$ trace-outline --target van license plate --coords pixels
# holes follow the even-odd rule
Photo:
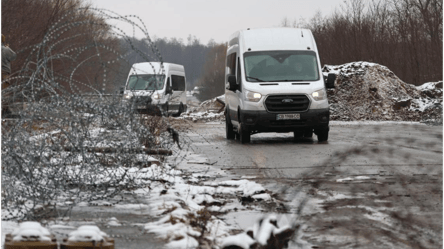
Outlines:
[[[277,118],[275,119],[280,120],[299,120],[300,118],[300,114],[277,114]]]

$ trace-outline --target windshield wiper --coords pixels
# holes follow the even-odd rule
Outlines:
[[[249,76],[246,76],[247,79],[251,79],[255,80],[259,82],[265,82],[265,81],[258,78],[253,77]]]
[[[294,80],[288,79],[284,79],[282,80],[278,80],[268,81],[271,82],[291,82],[306,81],[304,80]]]

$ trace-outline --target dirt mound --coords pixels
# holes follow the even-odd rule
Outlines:
[[[328,89],[328,95],[331,112],[331,120],[356,121],[356,120],[407,121],[416,121],[442,124],[442,82],[426,83],[418,87],[406,83],[401,80],[391,71],[386,67],[378,64],[365,62],[354,62],[337,66],[325,65],[323,69],[324,75],[331,73],[335,73],[337,77],[335,84],[336,89]]]

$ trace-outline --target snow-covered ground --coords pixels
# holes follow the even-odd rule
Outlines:
[[[254,203],[261,202],[272,202],[276,201],[263,186],[247,179],[225,180],[228,176],[210,170],[204,174],[200,173],[185,172],[173,168],[167,164],[160,165],[152,164],[151,166],[140,170],[130,169],[130,174],[134,174],[134,181],[144,181],[150,187],[134,189],[132,192],[145,200],[149,205],[132,205],[124,204],[110,205],[117,213],[119,209],[148,209],[150,215],[158,220],[143,225],[145,232],[154,234],[165,242],[167,248],[195,248],[200,245],[207,244],[215,248],[220,248],[224,245],[249,245],[256,241],[261,244],[265,244],[271,233],[278,234],[289,228],[289,224],[278,229],[271,223],[253,238],[243,235],[231,236],[241,229],[235,220],[225,219],[225,216],[229,217],[230,212],[255,212],[259,213],[265,211],[260,207],[255,207]],[[48,229],[44,228],[35,231],[31,235],[29,230],[24,231],[28,237],[33,235],[37,238],[45,239],[49,235],[48,231],[55,233],[65,230],[67,225],[63,220],[48,222]],[[25,224],[12,221],[2,221],[2,246],[5,242],[5,234],[11,233],[15,236],[13,240],[24,241],[22,237],[18,237],[17,229]],[[205,162],[205,158],[190,154],[190,163],[198,163]],[[115,218],[109,221],[108,226],[119,226],[119,221]],[[80,235],[70,227],[68,235],[73,238]],[[80,207],[90,205],[82,201],[76,206]],[[239,200],[244,200],[252,205],[245,205]],[[91,234],[92,239],[103,236]],[[262,218],[267,215],[263,213],[255,218]],[[117,171],[125,171],[123,167]],[[273,215],[271,219],[277,219]],[[99,204],[104,205],[103,201]],[[258,230],[259,228],[251,227]]]

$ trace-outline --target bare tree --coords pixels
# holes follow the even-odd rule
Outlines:
[[[62,51],[72,51],[68,56],[57,58],[57,62],[48,58],[39,61],[43,63],[51,60],[53,72],[63,77],[83,82],[87,85],[93,85],[104,91],[112,91],[113,85],[108,85],[111,89],[102,89],[101,85],[104,80],[103,74],[98,74],[101,68],[108,67],[108,80],[119,67],[117,63],[105,65],[101,62],[115,59],[116,55],[114,51],[118,51],[118,40],[110,35],[110,28],[103,19],[91,11],[91,6],[80,0],[43,0],[39,1],[27,0],[2,0],[2,32],[11,48],[17,52],[18,57],[12,66],[12,73],[16,75],[26,75],[26,68],[35,67],[38,59],[42,59],[42,55],[56,54]],[[78,67],[75,74],[70,77],[69,73],[74,67]],[[74,50],[70,49],[80,45],[84,44],[83,49]],[[42,41],[52,46],[40,46]],[[66,85],[67,91],[73,91]],[[55,39],[60,42],[52,44]],[[41,51],[35,51],[38,46]],[[88,90],[87,86],[82,90]],[[99,54],[100,56],[93,56]]]
[[[392,0],[388,1],[382,0],[373,0],[367,4],[360,0],[350,0],[328,17],[323,18],[318,12],[305,27],[310,28],[314,34],[323,63],[328,64],[340,64],[362,60],[379,63],[388,67],[403,80],[409,83],[419,85],[425,82],[442,80],[442,69],[443,65],[442,48],[443,43],[442,32],[442,0]]]
[[[199,79],[197,85],[201,88],[200,92],[197,97],[201,100],[206,100],[224,94],[224,90],[225,70],[225,64],[226,50],[227,48],[225,44],[219,44],[221,45],[214,46],[213,49],[208,52],[206,60],[203,69],[203,75]]]

